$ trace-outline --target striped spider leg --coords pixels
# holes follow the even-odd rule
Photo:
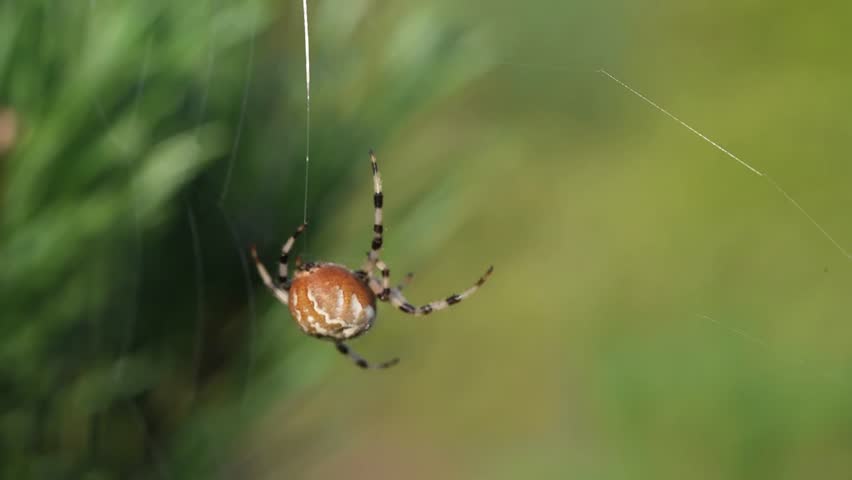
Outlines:
[[[380,254],[383,244],[383,208],[384,198],[381,175],[377,163],[376,157],[372,149],[369,153],[371,163],[374,192],[373,196],[374,210],[373,238],[371,244],[371,250],[367,253],[367,258],[360,271],[366,272],[368,278],[373,278],[373,273],[375,268],[379,268],[384,278],[389,277],[389,271],[384,263],[380,259]]]
[[[416,307],[409,303],[402,293],[404,286],[410,282],[413,274],[409,273],[401,285],[395,288],[390,288],[390,270],[387,265],[380,257],[381,250],[383,245],[383,209],[384,197],[381,176],[374,151],[369,152],[371,162],[374,190],[374,223],[373,230],[374,234],[370,250],[367,254],[367,259],[359,272],[366,272],[366,280],[380,301],[388,301],[403,312],[417,316],[426,315],[434,311],[444,309],[472,295],[487,279],[494,269],[490,266],[486,273],[471,287],[460,294],[449,295],[445,300],[434,301],[420,307]],[[381,285],[373,276],[375,268],[381,272]]]
[[[384,369],[395,365],[399,362],[399,358],[393,358],[390,360],[375,364],[370,363],[361,356],[355,352],[346,344],[341,341],[336,341],[335,345],[339,353],[349,357],[358,367],[365,369]]]
[[[255,246],[251,246],[251,254],[259,274],[263,282],[281,303],[288,306],[289,300],[288,291],[290,287],[288,277],[288,256],[294,245],[297,238],[306,228],[307,224],[303,222],[288,239],[282,247],[279,264],[278,284],[274,283],[270,275],[264,266],[260,261]]]
[[[383,301],[388,301],[395,307],[405,313],[415,316],[422,316],[430,314],[436,311],[445,309],[462,301],[473,295],[485,282],[493,272],[493,266],[490,266],[484,274],[470,287],[459,294],[452,294],[444,299],[433,301],[421,306],[416,306],[410,303],[402,293],[403,284],[390,289],[388,298]],[[370,287],[377,296],[381,293],[385,291],[385,287],[374,278],[370,280]],[[406,277],[407,283],[410,282],[411,274]]]

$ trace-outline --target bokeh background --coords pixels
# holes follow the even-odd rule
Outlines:
[[[848,61],[850,5],[842,2],[709,2],[311,1],[312,106],[307,208],[311,229],[296,249],[305,258],[359,265],[371,239],[371,185],[367,149],[376,147],[385,183],[386,258],[395,275],[417,272],[407,295],[418,304],[462,290],[492,263],[496,274],[473,299],[437,315],[417,320],[383,306],[376,329],[352,345],[371,360],[402,356],[401,365],[381,373],[357,370],[330,346],[304,336],[262,286],[245,255],[253,243],[272,266],[280,245],[302,219],[305,193],[305,98],[301,2],[276,0],[104,1],[0,1],[0,474],[3,478],[488,479],[544,478],[633,479],[751,479],[848,478],[852,473],[852,260],[842,250],[852,246],[849,144],[852,67]],[[617,75],[770,176],[758,177],[597,72],[601,67]],[[840,245],[831,243],[771,182],[780,184]]]

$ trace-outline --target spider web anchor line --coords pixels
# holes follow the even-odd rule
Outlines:
[[[698,313],[694,314],[696,318],[707,321],[724,330],[731,334],[735,335],[769,353],[776,348],[767,341],[767,340],[730,324],[722,322],[717,319],[706,314]],[[816,375],[825,379],[845,384],[845,379],[834,372],[823,369],[816,369],[810,363],[799,359],[794,359],[793,363],[804,370],[814,371]]]
[[[650,105],[693,133],[745,167],[758,176],[764,177],[766,175],[732,153],[717,143],[695,129],[647,97],[620,80],[609,73],[606,70],[600,69],[596,71],[608,77],[629,91],[643,100]]]
[[[305,57],[306,100],[306,125],[305,130],[306,134],[305,145],[306,143],[305,166],[304,199],[303,223],[307,223],[308,193],[308,187],[310,156],[310,85],[311,81],[310,76],[310,55],[307,0],[302,0],[303,14],[304,37]]]
[[[848,260],[852,260],[852,254],[846,249],[797,201],[773,179],[769,176],[738,157],[673,114],[629,85],[603,69],[599,69],[595,72],[602,74],[668,117],[746,168],[757,176],[762,178],[774,188],[794,207]]]
[[[847,259],[852,260],[852,254],[839,244],[832,235],[831,235],[801,206],[799,202],[794,199],[776,182],[771,177],[765,176],[766,180],[791,204],[803,215],[822,233],[824,237],[828,239]]]

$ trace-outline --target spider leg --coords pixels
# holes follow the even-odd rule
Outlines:
[[[356,365],[364,369],[384,369],[395,365],[399,362],[399,358],[395,358],[378,364],[372,364],[352,350],[343,342],[337,341],[335,344],[336,349],[342,354],[347,356],[353,360]]]
[[[288,257],[289,253],[293,247],[296,239],[306,228],[307,224],[303,222],[288,239],[283,246],[279,261],[279,270],[278,281],[284,290],[289,290],[288,279]]]
[[[280,288],[274,284],[270,275],[259,259],[257,253],[256,249],[253,245],[251,248],[251,254],[259,274],[263,282],[266,286],[275,296],[279,301],[285,305],[288,305],[288,300],[289,296],[287,291]]]
[[[382,281],[382,291],[378,295],[379,299],[383,300],[387,300],[391,294],[390,281],[390,272],[389,268],[386,263],[382,260],[376,256],[375,261],[375,266],[381,271]]]
[[[397,285],[396,289],[401,291],[410,284],[413,278],[414,274],[413,272],[408,272],[405,276],[403,280]],[[356,276],[357,276],[363,280],[369,280],[372,276],[372,272],[366,272],[365,270],[359,269],[354,272]],[[380,260],[377,260],[374,267],[378,267],[384,274],[385,270],[389,274],[386,264]],[[384,288],[379,288],[378,290],[373,292],[377,295],[382,295]],[[381,266],[377,265],[381,262]],[[370,254],[368,251],[368,258]]]
[[[379,294],[377,294],[381,300],[390,302],[393,306],[410,315],[419,316],[427,315],[433,312],[447,308],[473,295],[485,282],[493,272],[493,267],[489,267],[485,274],[476,281],[471,287],[459,294],[452,294],[444,299],[431,302],[421,306],[417,306],[410,304],[399,288],[391,288],[389,297],[384,298]],[[375,292],[380,292],[384,293],[384,287],[375,279],[371,279],[369,284],[371,289]]]
[[[368,254],[368,258],[361,269],[367,272],[371,276],[379,256],[383,243],[383,216],[382,211],[384,198],[382,188],[382,182],[376,159],[374,152],[371,149],[369,153],[370,157],[373,176],[374,196],[373,194],[374,205],[374,212],[373,239],[371,245],[371,250]]]
[[[400,292],[411,283],[412,280],[414,275],[412,272],[409,272],[404,278],[402,282],[401,283],[397,285],[396,290]]]

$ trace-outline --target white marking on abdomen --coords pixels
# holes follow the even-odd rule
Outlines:
[[[352,294],[350,302],[350,309],[354,317],[358,319],[363,309],[362,305],[361,305],[356,296],[356,295]]]
[[[309,288],[307,291],[307,296],[309,300],[312,304],[314,311],[321,315],[326,324],[334,324],[344,326],[348,324],[344,321],[336,318],[321,308],[317,300]]]
[[[336,312],[335,312],[337,317],[343,316],[345,299],[343,290],[338,288],[337,293],[338,293],[337,297]]]
[[[314,317],[310,315],[308,315],[308,322],[310,325],[314,330],[316,332],[322,335],[327,335],[328,331],[324,328],[317,322],[316,321]]]

